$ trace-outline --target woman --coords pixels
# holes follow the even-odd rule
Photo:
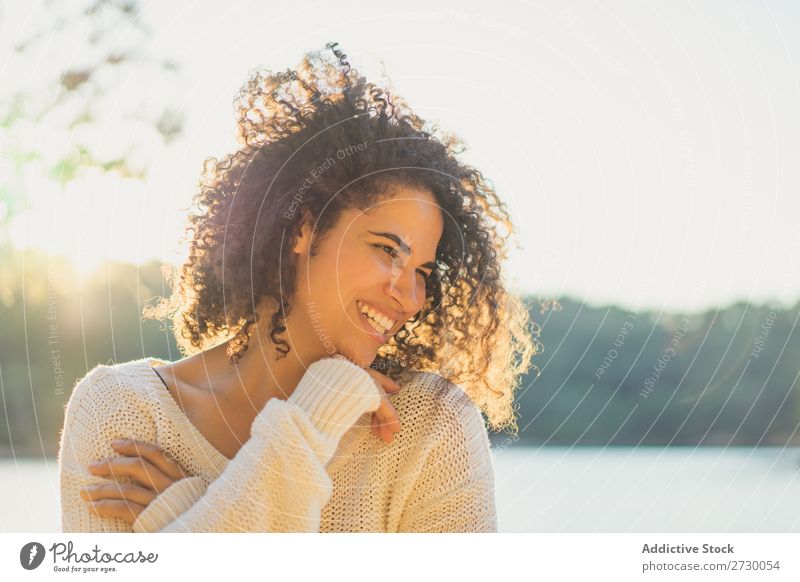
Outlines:
[[[147,312],[150,317],[171,317],[182,349],[190,356],[172,363],[152,358],[97,368],[78,383],[68,403],[59,456],[64,531],[277,531],[496,532],[493,470],[482,410],[495,430],[514,425],[513,390],[536,352],[523,303],[503,287],[500,265],[506,253],[499,226],[512,232],[507,210],[478,171],[456,160],[457,139],[440,137],[397,99],[350,68],[343,53],[330,43],[324,53],[308,53],[296,71],[253,75],[236,99],[241,148],[221,161],[209,160],[188,226],[190,251],[170,298]]]

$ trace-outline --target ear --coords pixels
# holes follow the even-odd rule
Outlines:
[[[297,254],[307,254],[311,246],[312,226],[312,218],[309,212],[304,210],[299,224],[297,228],[298,232],[297,238],[292,251]]]

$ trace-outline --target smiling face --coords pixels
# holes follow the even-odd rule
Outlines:
[[[380,347],[425,305],[426,279],[435,268],[436,250],[443,231],[443,215],[430,191],[396,185],[390,197],[376,202],[368,209],[345,209],[335,225],[327,232],[312,256],[308,253],[314,235],[313,224],[303,223],[294,251],[298,256],[296,295],[292,298],[293,308],[286,320],[287,339],[303,360],[308,362],[340,352],[364,367],[372,363]]]

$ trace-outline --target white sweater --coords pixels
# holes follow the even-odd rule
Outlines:
[[[189,420],[151,367],[165,363],[152,357],[111,366],[98,365],[77,384],[66,407],[65,421],[60,443],[59,462],[63,532],[496,532],[494,473],[487,434],[480,411],[460,388],[436,374],[410,371],[399,382],[403,390],[389,396],[403,426],[388,445],[371,432],[371,412],[379,406],[380,392],[368,372],[340,356],[313,362],[288,400],[271,398],[253,421],[250,438],[230,460],[212,446]],[[174,483],[154,500],[131,525],[118,518],[101,518],[90,511],[78,492],[84,486],[108,481],[87,471],[89,462],[118,455],[109,444],[114,438],[132,438],[150,442],[171,454],[192,476]],[[120,481],[135,482],[125,476]]]

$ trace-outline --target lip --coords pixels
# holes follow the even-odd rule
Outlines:
[[[356,308],[358,315],[359,319],[362,323],[362,326],[368,334],[376,341],[381,344],[383,344],[387,342],[390,336],[388,332],[384,335],[377,332],[371,325],[367,320],[366,314],[364,314],[359,308],[356,304]]]
[[[402,319],[402,314],[396,310],[391,308],[384,307],[368,301],[362,300],[358,300],[366,305],[374,309],[396,323]]]

